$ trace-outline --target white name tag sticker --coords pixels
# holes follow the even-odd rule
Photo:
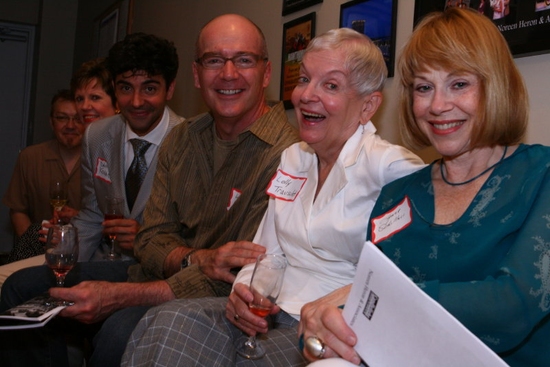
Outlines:
[[[298,177],[290,175],[279,169],[274,176],[268,186],[266,191],[268,195],[274,198],[283,200],[288,201],[294,201],[298,195],[307,180],[307,177]]]
[[[227,211],[231,210],[230,209],[237,200],[241,195],[243,193],[239,190],[234,188],[231,191],[231,192],[229,200],[227,207]]]
[[[94,177],[98,178],[108,183],[111,183],[110,175],[109,174],[108,165],[106,160],[102,158],[98,158],[96,164],[95,170],[94,173]]]
[[[371,220],[372,228],[371,238],[372,236],[372,242],[376,244],[384,240],[409,226],[412,222],[412,215],[409,197],[407,195],[401,202],[389,211]]]

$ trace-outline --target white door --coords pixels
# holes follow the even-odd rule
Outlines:
[[[31,93],[34,40],[35,31],[34,26],[29,25],[0,22],[0,173],[0,198],[6,191],[19,151],[27,145],[27,136],[29,121],[30,99]],[[9,216],[9,209],[1,203],[0,208],[0,252],[9,252],[13,244],[13,232]]]

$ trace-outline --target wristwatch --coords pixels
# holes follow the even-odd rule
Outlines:
[[[194,249],[192,250],[186,254],[181,263],[181,267],[180,270],[182,270],[190,266],[191,264],[191,255],[198,249]]]

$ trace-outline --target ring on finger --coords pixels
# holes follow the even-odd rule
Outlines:
[[[239,321],[240,317],[239,315],[235,313],[234,317],[233,317],[235,321]]]
[[[321,359],[322,359],[325,353],[325,345],[321,340],[321,339],[316,336],[311,336],[306,339],[305,343],[305,347],[310,354],[316,358]]]

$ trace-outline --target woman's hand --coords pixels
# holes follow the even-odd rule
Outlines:
[[[233,292],[230,294],[228,302],[226,306],[226,317],[237,327],[250,336],[260,333],[266,333],[268,329],[267,321],[263,318],[255,315],[249,311],[249,303],[253,300],[253,296],[248,286],[241,283],[239,283],[234,286]],[[276,314],[281,310],[276,304],[271,311],[271,314]]]
[[[354,347],[357,342],[357,338],[355,334],[347,324],[343,318],[341,309],[337,306],[345,303],[350,287],[347,286],[315,301],[306,304],[302,307],[300,323],[298,329],[298,334],[303,336],[305,342],[308,337],[315,336],[321,340],[325,347],[323,358],[340,357],[358,365],[362,361],[355,351]],[[310,362],[319,359],[312,355],[304,347],[304,355]]]

